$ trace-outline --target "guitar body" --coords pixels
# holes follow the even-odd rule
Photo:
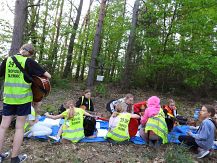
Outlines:
[[[33,102],[40,102],[44,97],[48,96],[51,90],[51,86],[49,80],[47,78],[43,77],[34,76],[32,77],[33,79],[32,86],[33,98]]]

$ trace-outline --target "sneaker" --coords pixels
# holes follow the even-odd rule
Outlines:
[[[25,161],[28,157],[27,154],[21,154],[16,157],[14,158],[11,158],[11,163],[21,163]]]
[[[11,150],[8,150],[10,151],[0,154],[0,163],[4,162],[3,161],[3,160],[8,159],[11,153]]]
[[[208,155],[210,152],[209,150],[205,150],[201,149],[197,156],[198,159],[199,157],[199,159],[204,157]]]
[[[56,141],[59,141],[60,139],[60,137],[54,136],[47,136],[50,138]]]

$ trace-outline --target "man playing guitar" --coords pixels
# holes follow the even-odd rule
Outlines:
[[[27,154],[20,154],[19,156],[19,152],[23,139],[24,129],[24,125],[26,120],[26,116],[31,113],[31,106],[33,99],[31,87],[31,81],[28,80],[16,65],[11,57],[7,57],[2,63],[0,67],[0,77],[4,77],[4,84],[3,107],[3,114],[2,121],[0,127],[0,162],[2,162],[5,158],[9,157],[9,152],[2,153],[2,149],[6,130],[7,130],[11,122],[14,115],[16,116],[16,129],[13,143],[13,147],[12,151],[11,160],[12,163],[18,163],[23,161],[27,158]],[[43,76],[47,78],[51,78],[51,75],[46,71],[35,61],[29,57],[33,56],[34,52],[34,47],[30,44],[24,44],[20,49],[18,54],[14,55],[20,64],[26,71],[30,76],[36,75],[37,76]]]

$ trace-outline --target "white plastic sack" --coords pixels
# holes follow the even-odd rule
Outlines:
[[[33,136],[47,136],[51,134],[52,133],[52,129],[49,127],[45,126],[40,122],[38,122],[31,127],[32,135]]]

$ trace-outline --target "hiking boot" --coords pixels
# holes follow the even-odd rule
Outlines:
[[[200,159],[201,158],[205,157],[206,156],[211,152],[208,150],[201,149],[199,153],[198,153],[196,157]]]
[[[20,163],[24,162],[27,158],[28,157],[27,154],[21,154],[16,157],[15,158],[11,158],[11,163]]]
[[[0,163],[1,163],[6,159],[8,159],[11,153],[11,150],[8,150],[10,151],[0,154]]]

